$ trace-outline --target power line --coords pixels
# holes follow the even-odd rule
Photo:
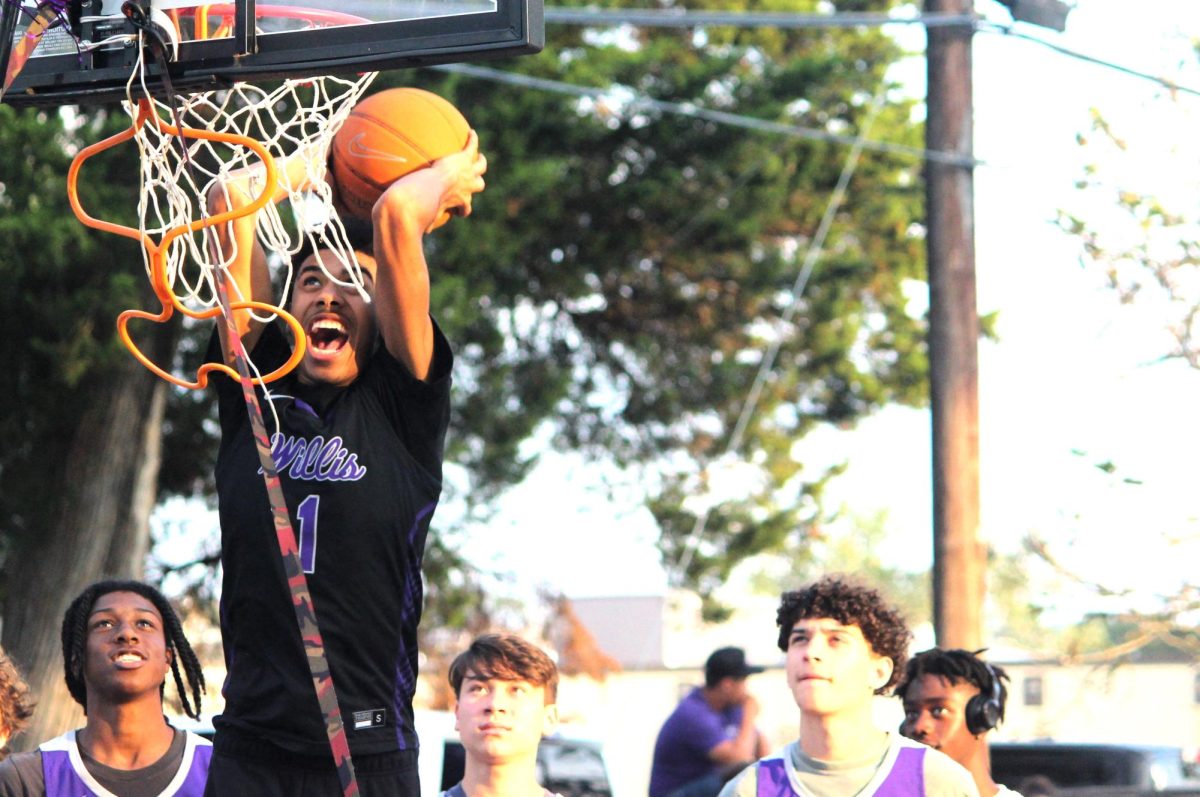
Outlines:
[[[849,182],[856,169],[870,129],[883,106],[884,92],[882,88],[875,96],[873,103],[848,156],[811,244],[806,252],[802,267],[793,284],[790,302],[784,310],[779,322],[780,332],[789,325],[800,304],[800,299],[823,251],[825,241],[838,211],[843,203]],[[769,343],[747,398],[725,448],[725,454],[736,452],[741,446],[744,434],[756,409],[763,388],[774,369],[776,360],[784,338],[783,334],[778,334]],[[711,511],[707,506],[698,514],[691,533],[684,541],[683,552],[675,567],[679,578],[684,577],[704,534]]]
[[[1010,36],[1039,44],[1060,54],[1081,61],[1117,71],[1135,77],[1152,82],[1171,90],[1200,97],[1200,90],[1181,85],[1162,77],[1143,72],[1073,50],[1067,48],[1044,39],[1015,31],[1012,27],[984,20],[983,24],[977,26],[977,31]]]
[[[849,146],[861,145],[865,149],[910,157],[968,168],[984,165],[982,161],[949,153],[937,152],[917,147],[874,140],[866,140],[807,127],[765,120],[745,115],[703,108],[694,104],[664,101],[635,93],[627,105],[635,109],[647,108],[666,113],[701,119],[721,124],[770,133]],[[579,86],[570,83],[468,64],[446,64],[433,68],[508,84],[595,99],[602,99],[611,96],[611,90]]]
[[[909,17],[895,17],[880,13],[850,12],[827,14],[805,14],[778,12],[751,12],[701,11],[681,9],[588,9],[564,7],[544,7],[545,22],[579,25],[615,25],[626,24],[644,27],[698,27],[711,26],[766,27],[795,29],[880,27],[890,25],[917,24],[929,27],[972,27],[979,18],[974,15],[952,14],[932,14]]]
[[[562,7],[546,7],[544,11],[545,21],[558,24],[603,26],[630,25],[645,27],[679,27],[730,26],[743,28],[770,27],[785,29],[852,28],[916,24],[926,27],[970,27],[979,32],[998,33],[1034,42],[1066,56],[1152,82],[1174,91],[1200,96],[1200,90],[1178,85],[1167,79],[1078,52],[1038,37],[1018,32],[1010,25],[1003,25],[972,14],[925,14],[908,17],[896,17],[878,13],[795,14],[779,12],[731,12],[682,10],[586,9]]]

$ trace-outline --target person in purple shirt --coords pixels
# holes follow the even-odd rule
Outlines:
[[[85,709],[86,725],[42,744],[37,751],[17,753],[0,763],[0,797],[202,797],[213,746],[205,738],[170,726],[163,714],[163,693],[168,676],[174,680],[184,712],[194,719],[199,718],[204,682],[201,665],[183,633],[181,622],[164,596],[152,586],[137,581],[102,581],[89,586],[69,605],[62,622],[62,641],[66,684],[72,697]]]
[[[744,650],[727,646],[712,653],[705,664],[705,686],[689,693],[664,723],[656,740],[649,789],[649,797],[715,797],[726,780],[740,768],[767,753],[767,743],[754,724],[760,708],[745,683],[749,675],[761,672],[763,668],[747,665]]]

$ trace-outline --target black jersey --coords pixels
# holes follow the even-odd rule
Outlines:
[[[355,382],[344,388],[304,385],[290,376],[270,386],[281,429],[276,433],[272,409],[263,402],[263,414],[311,593],[352,754],[369,754],[417,748],[411,705],[417,676],[417,635],[423,591],[420,569],[428,528],[441,491],[443,446],[448,423],[451,351],[435,325],[435,349],[428,382],[419,381],[381,345]],[[216,378],[222,436],[216,470],[222,540],[223,585],[220,612],[227,675],[223,690],[226,706],[214,726],[244,732],[296,753],[323,755],[330,749],[285,578],[264,481],[240,386],[229,378]],[[291,349],[277,324],[267,326],[251,355],[264,372],[284,362]]]

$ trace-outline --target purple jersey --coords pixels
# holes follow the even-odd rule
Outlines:
[[[860,791],[858,797],[921,797],[925,794],[924,779],[924,758],[927,748],[902,746],[892,749],[869,784]],[[787,749],[782,754],[762,759],[757,765],[757,797],[802,797],[805,793],[794,773]]]
[[[86,768],[75,740],[75,730],[40,745],[46,797],[114,797],[113,793],[100,784]],[[213,747],[209,741],[195,734],[187,733],[181,762],[175,776],[159,797],[202,797]]]
[[[650,797],[663,797],[681,786],[720,770],[720,765],[709,758],[709,752],[720,743],[736,737],[740,729],[743,713],[740,704],[718,712],[705,700],[702,689],[696,688],[680,703],[661,728],[655,745],[649,791]]]

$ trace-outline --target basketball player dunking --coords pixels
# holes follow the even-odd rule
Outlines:
[[[296,371],[271,387],[279,429],[265,410],[274,458],[298,542],[346,729],[361,795],[418,795],[417,746],[411,702],[417,677],[416,633],[422,602],[421,562],[430,521],[440,493],[444,439],[449,415],[450,347],[429,316],[429,276],[422,246],[423,235],[446,211],[469,215],[474,194],[483,189],[486,163],[473,131],[465,148],[393,183],[374,206],[370,225],[350,233],[372,302],[366,303],[353,288],[336,284],[317,265],[314,253],[301,251],[294,261],[295,283],[288,309],[306,330],[306,352]],[[222,435],[216,470],[222,538],[223,588],[220,622],[228,671],[206,794],[293,797],[342,794],[285,580],[268,501],[240,387],[229,378],[216,379]],[[244,299],[271,301],[266,256],[254,237],[255,216],[233,222],[222,243],[233,258],[229,274]],[[262,325],[243,312],[235,319],[245,347],[263,373],[285,362],[292,348],[278,324]],[[210,212],[250,204],[254,174],[242,174],[210,193]],[[336,266],[333,275],[346,282],[345,266]],[[328,266],[337,261],[327,251],[321,259]],[[209,357],[220,357],[215,341]]]

